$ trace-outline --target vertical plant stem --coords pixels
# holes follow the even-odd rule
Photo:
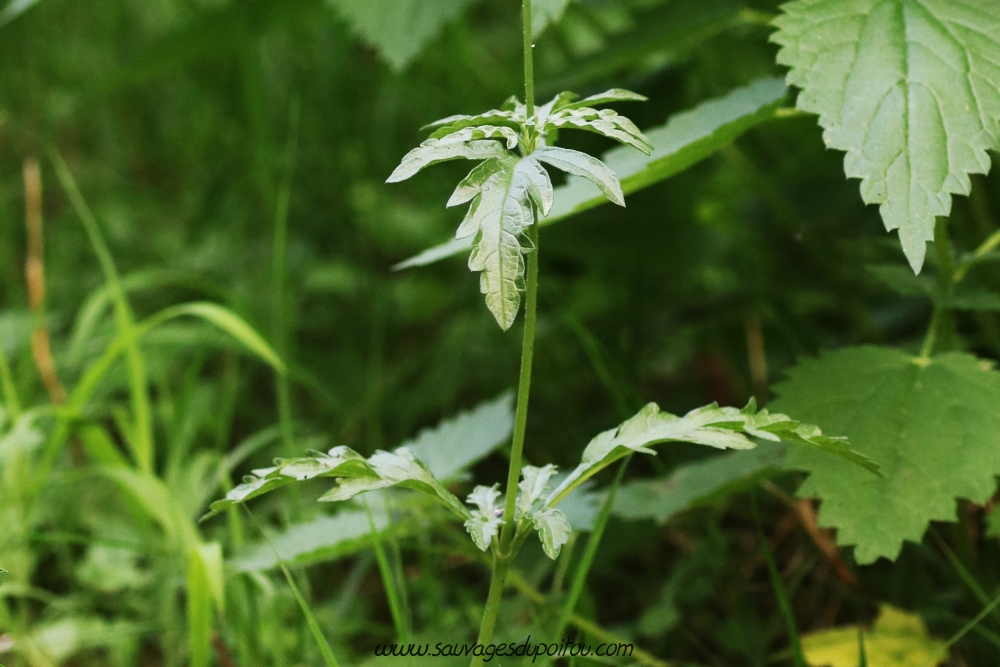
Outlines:
[[[25,194],[25,215],[27,239],[27,255],[25,267],[30,309],[33,321],[31,337],[31,347],[36,366],[43,384],[53,404],[61,405],[66,402],[67,394],[57,375],[54,359],[51,351],[50,338],[45,309],[45,292],[44,247],[41,171],[37,159],[30,157],[23,162],[23,175]]]
[[[535,96],[534,91],[533,60],[532,7],[531,0],[522,0],[522,23],[525,93],[526,114],[529,118],[534,115]]]
[[[525,232],[534,250],[528,255],[526,283],[525,317],[515,424],[507,482],[504,512],[504,524],[501,530],[500,547],[495,556],[490,588],[477,642],[483,645],[489,644],[492,640],[505,585],[510,561],[514,554],[509,553],[516,527],[515,514],[518,481],[520,476],[528,412],[536,323],[539,249],[537,215],[536,222]],[[534,115],[533,47],[532,41],[531,0],[522,0],[522,23],[526,112],[529,117]]]
[[[273,338],[276,350],[284,360],[288,355],[288,302],[287,275],[288,223],[292,180],[296,155],[300,114],[300,104],[297,97],[291,103],[289,115],[289,128],[284,159],[285,177],[278,192],[275,215],[272,268],[273,302]],[[290,387],[287,373],[277,373],[275,379],[284,451],[286,456],[294,456],[294,438],[292,421]]]

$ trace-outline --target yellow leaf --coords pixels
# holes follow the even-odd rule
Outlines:
[[[946,643],[931,636],[919,616],[905,612],[884,604],[879,617],[870,631],[864,632],[864,644],[869,667],[922,667],[939,664],[946,656]],[[813,667],[859,667],[858,625],[819,631],[802,637],[802,645],[806,661]]]

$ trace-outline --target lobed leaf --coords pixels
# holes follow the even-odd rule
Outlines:
[[[547,489],[549,479],[557,473],[557,466],[550,464],[540,468],[529,466],[524,466],[521,471],[523,480],[519,483],[519,493],[517,503],[518,518],[531,512],[536,502],[541,499]]]
[[[559,111],[553,112],[546,121],[542,131],[546,131],[549,127],[558,128],[570,128],[591,131],[631,146],[649,155],[654,148],[647,137],[638,129],[631,120],[611,109],[603,109],[599,110],[587,107],[570,106]]]
[[[375,475],[364,474],[339,480],[339,485],[319,498],[319,502],[334,502],[347,500],[362,493],[398,485],[428,494],[438,499],[461,518],[468,518],[469,513],[459,500],[442,485],[419,459],[406,447],[400,447],[393,452],[377,451],[367,460],[368,469]]]
[[[553,506],[584,481],[612,463],[632,453],[656,454],[649,446],[667,442],[686,442],[724,449],[752,449],[756,446],[748,437],[759,437],[773,441],[786,440],[819,448],[848,460],[853,464],[860,464],[869,471],[878,469],[862,455],[847,448],[845,439],[824,437],[817,427],[801,424],[784,415],[771,414],[766,411],[755,412],[755,405],[752,400],[746,409],[740,410],[730,407],[719,407],[715,404],[696,409],[681,417],[662,412],[655,403],[648,404],[637,414],[616,428],[604,432],[595,437],[584,450],[580,464],[547,498],[546,505]]]
[[[502,511],[498,503],[501,494],[496,485],[492,487],[478,486],[468,495],[467,503],[477,506],[469,514],[469,518],[464,524],[477,547],[483,551],[487,550],[503,522]]]
[[[481,126],[474,128],[466,128],[450,134],[440,139],[434,138],[426,140],[406,154],[399,165],[387,179],[386,183],[394,183],[408,179],[426,167],[442,162],[458,159],[483,160],[491,158],[503,158],[511,155],[502,142],[491,139],[494,135],[510,145],[511,136],[502,132],[500,128],[490,128],[490,126]],[[516,147],[517,138],[514,134],[513,140]]]
[[[486,304],[503,330],[507,330],[512,324],[519,308],[524,271],[523,250],[519,239],[524,230],[535,222],[535,209],[544,212],[550,210],[553,199],[553,189],[547,173],[532,156],[518,159],[511,157],[502,161],[499,169],[486,178],[472,202],[466,217],[456,234],[460,238],[475,235],[468,265],[470,270],[481,272],[480,289],[486,297]],[[468,187],[476,187],[471,173]]]
[[[915,274],[923,265],[926,243],[933,239],[935,217],[949,215],[952,194],[969,195],[971,188],[970,173],[986,174],[991,166],[987,150],[1000,148],[1000,3],[990,0],[798,0],[782,5],[784,14],[773,22],[778,29],[771,39],[781,45],[777,62],[789,66],[788,83],[802,89],[796,104],[804,111],[818,114],[827,146],[846,152],[844,164],[848,178],[862,178],[861,193],[864,202],[878,204],[887,231],[898,230],[902,247]]]
[[[607,198],[614,203],[624,207],[625,203],[620,182],[612,170],[601,161],[585,153],[569,149],[554,147],[540,147],[531,156],[568,173],[583,177],[594,183]]]
[[[514,130],[520,130],[525,118],[512,111],[498,110],[490,110],[480,114],[472,115],[459,114],[447,117],[424,126],[421,130],[434,130],[429,138],[441,138],[453,132],[470,127],[483,126],[504,126]]]
[[[538,532],[544,550],[547,556],[553,560],[557,558],[562,546],[567,543],[572,532],[572,528],[565,514],[557,509],[547,507],[529,515],[533,525]]]
[[[629,147],[617,147],[605,153],[601,161],[620,178],[622,193],[631,194],[669,178],[708,157],[752,128],[775,117],[787,94],[787,88],[781,79],[762,79],[674,116],[664,125],[648,130],[646,134],[653,146],[653,154],[648,157],[636,153]],[[567,184],[556,189],[554,206],[549,214],[540,221],[541,226],[554,223],[605,203],[608,199],[605,193],[586,178],[570,178]],[[453,255],[467,251],[471,245],[469,240],[456,239],[429,249],[395,266],[396,270],[430,264]]]

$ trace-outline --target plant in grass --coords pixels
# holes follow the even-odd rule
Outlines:
[[[599,434],[584,449],[580,464],[556,485],[549,484],[558,471],[555,465],[522,466],[534,345],[538,280],[538,221],[552,209],[555,194],[545,164],[589,180],[612,202],[624,206],[622,187],[615,173],[603,162],[588,154],[555,146],[560,129],[579,129],[595,132],[650,155],[654,145],[629,119],[611,110],[594,108],[611,102],[644,100],[641,95],[616,88],[584,99],[566,91],[542,106],[535,106],[531,38],[531,0],[523,0],[525,101],[511,97],[501,108],[474,115],[452,116],[428,125],[432,136],[407,154],[387,181],[399,182],[438,162],[460,159],[479,161],[450,197],[448,205],[470,204],[455,237],[473,238],[469,269],[480,274],[480,286],[488,307],[501,328],[507,331],[516,319],[525,292],[525,326],[512,448],[506,488],[477,485],[462,503],[408,447],[376,452],[367,458],[344,445],[302,458],[276,460],[273,467],[257,470],[224,498],[213,504],[206,518],[283,486],[319,477],[336,479],[336,485],[318,500],[325,502],[345,501],[370,491],[402,486],[428,495],[443,504],[464,525],[475,545],[492,556],[493,575],[478,638],[482,645],[492,640],[510,564],[530,534],[537,532],[546,555],[555,560],[572,533],[571,523],[557,505],[588,479],[615,462],[636,453],[653,454],[652,446],[669,442],[690,442],[720,449],[748,450],[756,447],[752,438],[801,444],[820,449],[875,472],[876,468],[867,458],[851,450],[844,439],[826,436],[816,427],[758,408],[753,400],[744,409],[707,405],[680,417],[662,411],[653,402],[619,426]]]

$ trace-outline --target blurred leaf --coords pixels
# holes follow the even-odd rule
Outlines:
[[[437,36],[443,26],[455,18],[466,7],[472,4],[477,0],[330,0],[331,4],[347,19],[356,33],[375,48],[395,70],[401,70],[414,59],[428,42]]]
[[[284,372],[285,368],[282,361],[267,342],[244,320],[229,309],[210,302],[196,302],[173,307],[164,311],[160,316],[172,318],[185,315],[200,318],[217,327],[234,338],[248,349],[280,372]]]
[[[617,493],[613,510],[616,516],[626,519],[653,519],[661,524],[668,522],[672,517],[680,513],[756,487],[760,480],[770,477],[783,470],[786,446],[765,442],[752,451],[716,456],[682,466],[663,479],[643,480],[622,484]]]
[[[645,133],[653,147],[653,153],[648,157],[626,146],[614,148],[600,158],[619,177],[623,194],[630,194],[667,179],[702,160],[727,145],[753,127],[774,118],[787,93],[784,83],[777,79],[762,79],[719,98],[708,101],[689,111],[675,115],[664,125],[649,130]],[[555,190],[555,203],[551,211],[540,223],[544,226],[603,204],[608,199],[597,187],[584,178],[576,177]],[[426,265],[468,249],[471,245],[468,240],[457,239],[428,250],[395,266],[399,269]]]
[[[216,586],[221,589],[221,549],[218,544],[208,545],[197,545],[189,555],[186,583],[186,598],[188,617],[188,646],[191,667],[209,667],[212,656],[213,600],[221,598],[221,590],[217,592]]]
[[[924,275],[916,275],[906,267],[895,264],[869,264],[864,268],[883,286],[896,293],[905,296],[927,296],[932,295],[936,287],[936,282],[932,277]]]
[[[35,648],[51,659],[61,662],[82,651],[118,646],[138,641],[153,628],[129,621],[122,620],[110,621],[94,616],[72,616],[38,625],[28,640]],[[13,648],[17,648],[17,641]]]
[[[561,18],[571,0],[533,0],[532,7],[532,35],[537,38],[545,29],[549,24],[558,22]]]
[[[930,521],[955,521],[956,498],[967,498],[983,504],[996,490],[995,476],[1000,473],[1000,374],[989,363],[966,354],[950,353],[923,360],[889,348],[859,347],[825,353],[817,359],[803,361],[788,372],[788,379],[776,386],[775,407],[846,435],[855,448],[881,465],[884,477],[873,476],[843,461],[801,447],[788,451],[787,466],[810,472],[798,494],[821,498],[819,518],[821,526],[835,528],[839,544],[856,545],[855,558],[863,565],[882,557],[896,559],[905,539],[919,543]]]
[[[995,312],[1000,311],[1000,294],[982,287],[970,284],[963,283],[956,286],[951,294],[937,299],[940,306],[957,310],[962,310],[986,312]]]
[[[969,195],[971,188],[970,173],[988,174],[991,159],[986,151],[1000,147],[1000,7],[994,0],[972,0],[958,4],[949,0],[862,0],[846,4],[841,0],[799,0],[783,5],[772,40],[782,46],[776,60],[790,67],[788,83],[803,89],[796,103],[801,110],[818,114],[826,145],[847,152],[844,169],[849,178],[862,178],[861,193],[866,204],[878,203],[887,230],[899,230],[900,242],[914,272],[921,271],[927,242],[933,239],[935,217],[950,214],[952,194]]]
[[[10,23],[39,2],[41,0],[10,0],[6,7],[0,12],[0,28]]]
[[[918,615],[902,611],[888,605],[881,605],[879,617],[871,630],[863,633],[863,641],[865,661],[873,667],[930,667],[941,663],[946,657],[946,642],[932,637]],[[859,667],[859,626],[847,626],[813,633],[802,636],[802,645],[807,662],[813,667]]]
[[[432,429],[424,429],[412,440],[405,442],[402,446],[408,447],[418,459],[424,462],[435,477],[444,482],[463,478],[468,468],[506,442],[513,432],[514,420],[514,396],[512,392],[508,392],[493,400],[483,403],[469,411],[459,413],[455,416],[442,422]]]
[[[270,544],[262,543],[254,545],[235,555],[230,562],[237,570],[243,572],[269,570],[279,565],[279,558],[290,565],[305,565],[332,560],[371,548],[371,533],[367,515],[364,511],[344,510],[333,516],[321,515],[309,521],[293,524],[270,539]],[[375,523],[378,530],[384,530],[389,524],[387,514],[373,512]],[[407,531],[407,521],[393,527],[397,531]]]
[[[32,315],[27,311],[6,311],[0,314],[0,343],[3,353],[9,357],[15,355],[29,343],[32,327]]]

